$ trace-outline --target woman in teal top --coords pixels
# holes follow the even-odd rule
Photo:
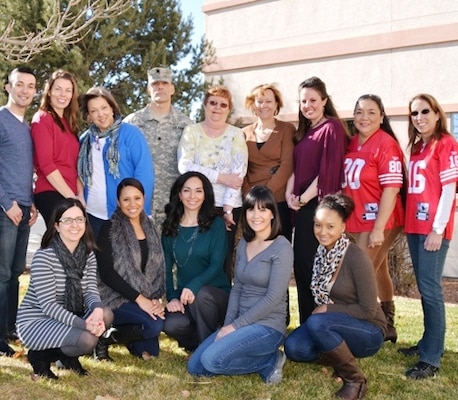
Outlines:
[[[188,172],[177,178],[171,190],[170,202],[166,207],[167,217],[163,224],[162,241],[166,265],[166,290],[168,303],[166,309],[166,316],[164,328],[165,333],[178,341],[179,345],[187,350],[192,351],[222,324],[225,316],[230,288],[230,283],[224,271],[224,263],[227,252],[227,244],[225,222],[218,215],[214,205],[214,195],[211,183],[204,175],[198,172]]]

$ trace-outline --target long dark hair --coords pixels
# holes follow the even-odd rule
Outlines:
[[[322,100],[327,99],[324,109],[324,117],[339,120],[348,136],[349,136],[348,130],[346,125],[339,117],[331,98],[327,92],[325,83],[319,78],[314,76],[307,79],[300,83],[299,88],[299,94],[303,88],[311,88],[318,92]],[[311,121],[304,117],[301,110],[301,106],[299,102],[298,122],[299,120],[298,128],[295,133],[294,138],[294,143],[297,144],[305,136],[311,125]]]
[[[394,138],[396,142],[400,143],[399,142],[390,124],[389,118],[385,112],[384,106],[381,99],[378,95],[370,94],[364,94],[359,97],[355,104],[353,114],[355,115],[359,102],[365,100],[371,100],[376,103],[383,118],[380,128]]]
[[[360,101],[365,100],[371,100],[376,103],[378,107],[383,118],[380,128],[388,134],[399,144],[399,142],[390,124],[388,116],[386,115],[383,103],[380,97],[376,95],[372,94],[367,94],[360,96],[355,104],[354,111],[354,115],[356,112],[356,110]],[[405,164],[401,159],[402,169],[402,175],[403,181],[402,186],[400,190],[401,199],[404,206],[405,206],[407,197],[407,174]]]
[[[54,209],[46,230],[42,238],[41,245],[41,249],[48,248],[52,240],[58,233],[56,229],[56,224],[59,224],[60,220],[65,212],[69,209],[75,206],[79,208],[82,212],[84,217],[86,218],[85,227],[85,231],[81,239],[82,242],[86,245],[87,253],[88,254],[96,248],[93,233],[88,221],[88,217],[84,207],[81,202],[77,199],[73,198],[65,198],[58,203]]]
[[[215,219],[218,215],[215,206],[215,199],[212,184],[205,175],[195,171],[191,171],[185,173],[177,178],[171,189],[169,203],[165,206],[166,218],[162,227],[162,232],[164,236],[170,236],[175,237],[178,233],[178,227],[182,217],[184,214],[184,207],[180,199],[179,195],[187,180],[194,177],[198,178],[202,183],[205,196],[204,200],[198,214],[199,231],[203,232],[209,229]]]
[[[52,107],[50,97],[50,93],[57,79],[62,79],[70,81],[72,83],[73,91],[71,100],[68,106],[64,110],[64,117],[68,123],[72,132],[76,137],[78,134],[79,106],[78,105],[78,90],[75,77],[69,72],[62,70],[54,71],[46,84],[41,101],[40,110],[50,113],[54,121],[62,131],[65,131],[65,127],[60,118]]]
[[[271,221],[271,232],[269,236],[266,240],[273,240],[281,234],[281,224],[279,214],[275,197],[270,189],[265,186],[258,185],[253,187],[252,187],[246,196],[243,202],[240,221],[242,228],[242,232],[244,239],[248,242],[254,239],[255,233],[248,224],[246,217],[247,210],[253,209],[257,206],[271,210],[274,218]]]

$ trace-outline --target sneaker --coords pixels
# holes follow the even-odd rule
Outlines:
[[[406,348],[402,348],[398,349],[398,353],[399,353],[405,356],[419,356],[420,354],[418,345],[417,345]]]
[[[282,370],[286,360],[286,356],[283,351],[279,350],[278,349],[277,359],[275,367],[275,369],[270,376],[266,379],[266,383],[274,385],[280,383],[283,377]]]
[[[15,350],[14,350],[9,346],[5,340],[1,340],[3,341],[0,341],[0,356],[4,356],[11,357],[15,354]]]
[[[411,368],[410,369],[406,371],[405,375],[410,378],[415,379],[423,379],[433,377],[435,376],[435,372],[439,369],[438,368],[428,363],[420,361]]]

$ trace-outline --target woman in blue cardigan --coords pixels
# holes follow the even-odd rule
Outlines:
[[[90,223],[96,239],[103,223],[110,218],[117,206],[116,190],[119,183],[125,178],[130,177],[138,179],[142,184],[145,190],[145,212],[151,216],[151,204],[154,185],[154,172],[152,156],[145,138],[141,131],[134,126],[123,122],[120,109],[113,96],[107,89],[100,87],[93,87],[80,97],[80,106],[82,115],[91,125],[82,135],[80,139],[81,146],[78,159],[78,173],[83,183],[87,211]]]

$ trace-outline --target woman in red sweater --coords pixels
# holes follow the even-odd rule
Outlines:
[[[52,74],[45,87],[41,101],[40,110],[32,117],[31,132],[34,145],[34,164],[37,176],[35,187],[35,203],[47,225],[57,203],[64,198],[76,197],[84,204],[84,199],[82,193],[82,186],[79,180],[76,169],[79,146],[77,134],[78,130],[78,91],[76,81],[73,75],[66,71],[58,70]]]

